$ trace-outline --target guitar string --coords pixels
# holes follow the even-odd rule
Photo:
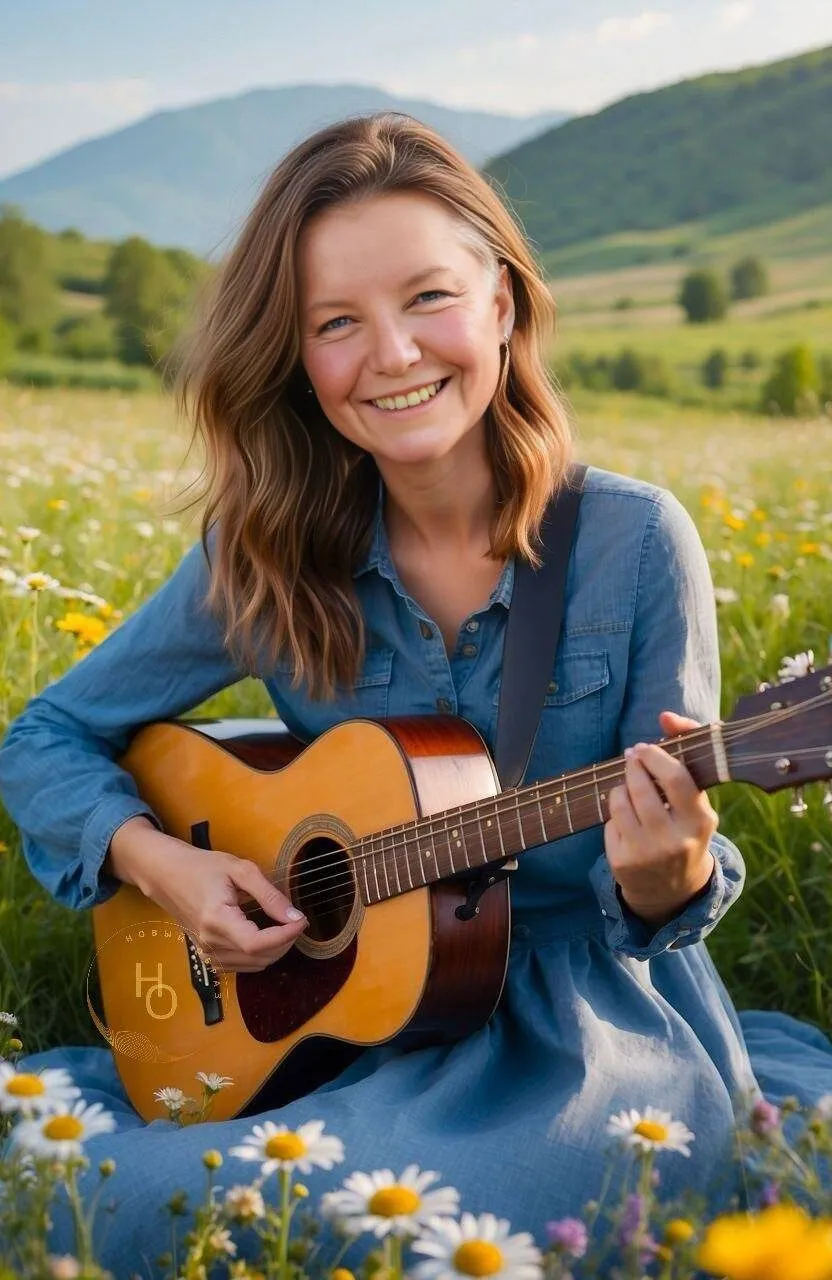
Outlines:
[[[352,900],[357,882],[357,871],[354,877],[350,869],[360,858],[349,858],[348,867],[334,870],[330,876],[311,878],[307,877],[304,870],[293,872],[288,878],[288,886],[293,889],[301,882],[305,882],[308,888],[314,888],[318,892],[304,893],[303,902],[311,908],[317,900],[330,898],[330,895],[342,886],[349,890],[343,898],[331,898],[333,908]],[[403,864],[399,856],[400,845],[392,845],[386,850],[376,850],[372,852],[380,856],[379,882],[381,881],[385,864],[388,872],[385,883],[389,885],[391,865],[400,886],[401,878],[398,874]],[[577,818],[581,822],[580,806],[588,802],[596,809],[595,797],[587,792],[578,797],[572,807],[572,816]],[[749,753],[739,758],[743,764],[754,763],[769,759],[769,754],[757,755]],[[543,840],[539,844],[526,846],[520,852],[554,842],[572,833],[567,831],[558,836]],[[487,863],[481,863],[448,873],[462,875],[468,871],[475,872]],[[601,823],[601,819],[597,819],[593,823],[578,826],[575,835]],[[401,888],[401,892],[406,892],[411,888],[420,888],[426,885],[409,885],[405,888]],[[348,847],[337,852],[348,856]],[[802,752],[792,752],[790,758],[796,758]],[[812,749],[806,749],[804,754],[809,755],[813,754]],[[453,854],[449,849],[449,856],[453,865]],[[398,896],[398,893],[389,893],[390,897]],[[407,861],[407,854],[405,854],[405,865],[409,865]],[[463,828],[466,824],[462,822],[458,825]],[[321,891],[323,885],[329,886]],[[463,840],[467,841],[467,837],[463,836]],[[429,880],[424,884],[433,882]],[[530,802],[536,805],[536,801]]]
[[[623,781],[624,776],[622,756],[617,759],[534,784],[495,793],[494,797],[487,797],[387,828],[361,837],[353,844],[344,847],[348,851],[354,851],[357,847],[385,840],[407,830],[414,834],[399,842],[399,846],[424,838],[430,839],[437,834],[436,829],[465,824],[466,817],[473,817],[480,823],[482,806],[491,802],[496,808],[503,807],[506,814],[516,814],[521,807],[539,804],[538,796],[518,801],[518,797],[531,790],[543,793],[544,798],[576,796],[578,802],[586,796],[588,787],[593,794],[597,784],[613,781]],[[684,738],[684,744],[712,746],[710,732],[690,730],[690,736]],[[746,720],[737,723],[735,729],[722,735],[727,745],[735,738],[747,737]],[[766,713],[759,719],[772,723],[793,714],[793,707],[774,713]],[[375,857],[383,851],[370,847],[365,853],[352,853],[353,862]],[[711,751],[699,756],[687,751],[685,757],[692,765],[710,757]],[[306,860],[306,868],[316,861],[332,860],[329,851]],[[819,695],[814,701],[832,701],[832,691]],[[572,780],[567,788],[563,786],[563,780],[569,776]],[[765,761],[770,753],[764,753],[758,758]],[[662,740],[671,744],[680,738]],[[696,738],[705,738],[703,743],[696,742]],[[744,757],[746,764],[751,757]]]
[[[363,836],[343,850],[353,864],[381,855],[383,870],[385,854],[403,850],[407,862],[408,845],[440,835],[449,836],[450,826],[463,826],[473,818],[479,825],[483,819],[480,809],[491,801],[495,807],[494,817],[499,821],[498,808],[519,818],[521,810],[558,796],[572,799],[576,806],[589,798],[595,804],[596,785],[614,780],[623,780],[622,757],[576,771],[568,787],[563,786],[564,775],[519,788],[515,788],[431,815]],[[805,712],[814,704],[832,701],[832,689],[802,703],[723,725],[723,740],[726,744],[756,731],[753,721],[766,722],[771,725]],[[311,887],[339,878],[331,875],[315,879],[308,876],[308,868],[313,862],[328,861],[331,867],[332,852],[328,851],[306,860],[304,871],[296,874],[295,880],[304,879]],[[678,737],[664,740],[660,745],[682,741],[685,747],[711,744],[710,726],[689,732],[682,740]],[[377,841],[383,842],[408,828],[413,832],[388,850],[372,848]],[[685,759],[691,764],[710,757],[710,751],[698,756],[686,750]],[[742,756],[743,763],[768,759],[772,753]],[[240,904],[241,910],[250,905],[261,910],[255,899],[248,899]],[[529,789],[537,793],[534,798],[517,799]],[[402,866],[396,855],[393,864],[394,872]],[[354,852],[359,847],[366,846],[368,841],[371,847],[361,853]],[[789,753],[792,757],[800,754],[800,750]],[[351,874],[344,878],[352,882]]]

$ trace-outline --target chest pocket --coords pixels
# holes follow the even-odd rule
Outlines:
[[[317,701],[310,698],[303,684],[297,689],[291,689],[292,670],[289,664],[275,667],[275,702],[288,724],[306,740],[311,740],[334,725],[348,719],[361,718],[382,718],[388,716],[388,704],[394,651],[392,647],[368,649],[363,667],[356,681],[354,690],[338,687],[333,701]]]
[[[545,773],[559,773],[595,762],[601,754],[603,742],[603,693],[611,681],[607,650],[576,652],[562,646],[546,693],[534,752],[536,768]]]

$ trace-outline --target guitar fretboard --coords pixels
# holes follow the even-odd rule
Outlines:
[[[365,903],[370,905],[483,866],[604,823],[609,819],[609,792],[625,780],[624,758],[620,757],[557,778],[503,791],[492,797],[365,836],[352,847],[359,890]],[[722,779],[709,729],[699,728],[659,744],[684,762],[702,790]]]

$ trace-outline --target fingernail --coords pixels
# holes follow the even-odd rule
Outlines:
[[[634,752],[632,747],[627,747],[624,752],[625,759],[629,759],[633,757]]]
[[[304,918],[303,913],[295,908],[291,906],[287,911],[287,918],[292,921],[297,921]]]

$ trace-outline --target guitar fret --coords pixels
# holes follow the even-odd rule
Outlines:
[[[364,876],[365,884],[365,902],[370,905],[371,899],[368,877],[367,858],[365,853],[361,852],[358,856]],[[359,842],[359,848],[362,848],[363,842]]]
[[[517,819],[518,831],[524,852],[528,847],[525,837],[525,833],[523,829],[523,825],[522,816],[520,810],[520,805],[519,792],[515,790],[514,798],[515,802],[515,806],[517,813]]]
[[[457,869],[454,863],[452,841],[459,844],[459,827],[450,828],[447,824],[442,831],[448,844],[448,860],[450,867],[451,874],[456,874]]]
[[[372,865],[375,883],[376,901],[378,902],[382,901],[381,896],[380,887],[378,877],[378,870],[372,840],[369,855]]]
[[[502,827],[497,800],[494,803],[494,814],[496,821],[497,830],[502,857],[506,856],[502,833]]]
[[[600,822],[604,823],[606,820],[602,806],[597,775],[597,764],[593,764],[593,783],[597,808]]]
[[[487,863],[489,860],[484,840],[483,823],[483,819],[478,816],[475,821],[476,830],[478,835],[482,851],[482,857],[483,863]]]
[[[534,798],[536,802],[538,815],[541,829],[541,833],[544,843],[548,841],[548,833],[546,828],[540,796],[540,792],[539,787],[536,788]]]
[[[574,829],[572,821],[571,813],[569,804],[568,791],[566,784],[564,782],[562,793],[570,833],[574,833]]]
[[[411,871],[411,856],[409,851],[407,837],[402,842],[405,859],[405,864],[407,871],[409,888],[412,889],[414,886]],[[416,846],[418,852],[418,833],[415,839]]]
[[[393,866],[395,874],[397,886],[397,890],[399,894],[402,892],[402,888],[399,873],[398,859],[396,854],[395,845],[391,845],[391,852],[393,859]]]
[[[460,832],[460,840],[465,862],[466,869],[470,869],[470,863],[467,845],[467,839],[465,829],[464,822],[460,820],[459,830]],[[461,808],[458,813],[461,820]]]
[[[390,898],[391,894],[390,885],[387,869],[383,836],[380,839],[380,846],[381,861],[385,884],[386,892],[386,897]]]

